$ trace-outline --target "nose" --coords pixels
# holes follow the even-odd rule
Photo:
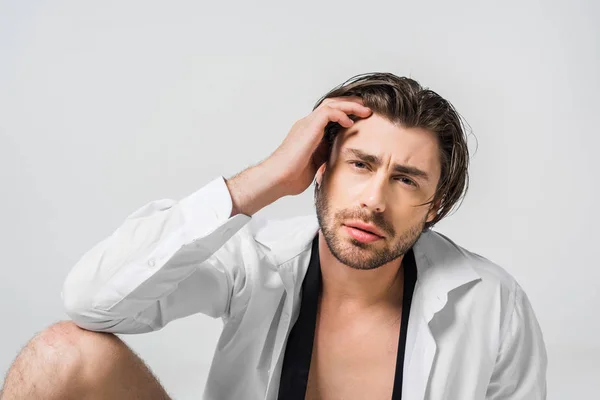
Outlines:
[[[386,197],[385,193],[386,189],[386,180],[383,178],[372,177],[366,185],[362,193],[360,202],[361,208],[366,208],[373,212],[381,213],[384,212],[386,205]]]

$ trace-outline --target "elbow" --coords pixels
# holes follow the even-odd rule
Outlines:
[[[74,274],[70,274],[65,281],[60,294],[64,310],[66,314],[75,324],[84,329],[94,331],[108,331],[119,322],[107,313],[93,307],[93,297],[94,291],[89,287],[74,278]]]
[[[64,310],[67,315],[74,323],[83,328],[90,329],[90,318],[93,314],[91,296],[88,295],[89,291],[82,290],[76,286],[67,278],[63,286],[60,294]]]
[[[91,298],[64,284],[61,295],[64,311],[71,321],[81,328],[91,331],[100,332],[108,332],[119,333],[117,328],[123,321],[123,319],[118,319],[99,310],[94,309],[92,306]]]
[[[83,285],[75,285],[67,278],[61,290],[61,297],[64,310],[68,317],[79,327],[90,331],[120,334],[133,334],[150,332],[156,330],[157,328],[145,322],[141,322],[134,317],[128,317],[119,315],[93,307],[93,291]]]

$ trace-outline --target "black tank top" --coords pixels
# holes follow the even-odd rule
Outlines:
[[[278,396],[278,400],[304,400],[308,381],[316,323],[319,296],[321,289],[321,270],[319,256],[318,233],[313,240],[310,262],[302,284],[302,292],[300,312],[297,320],[290,333],[286,346],[283,363]],[[403,302],[394,383],[393,387],[392,400],[401,400],[406,337],[411,302],[417,278],[417,272],[414,254],[412,248],[403,257],[404,283]]]

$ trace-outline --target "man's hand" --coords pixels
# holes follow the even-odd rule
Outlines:
[[[345,128],[351,127],[354,122],[347,116],[351,114],[364,119],[372,114],[372,110],[362,105],[362,100],[358,97],[343,97],[326,99],[306,117],[296,122],[282,143],[267,159],[255,166],[249,168],[226,181],[232,200],[232,207],[231,216],[241,213],[251,215],[280,198],[289,195],[296,195],[302,193],[311,183],[319,167],[325,162],[328,151],[327,144],[323,140],[325,127],[330,122],[336,122]]]
[[[354,122],[349,116],[351,114],[363,118],[370,116],[372,111],[363,105],[361,97],[338,97],[326,99],[314,110],[307,116],[295,122],[287,136],[279,147],[263,163],[265,167],[281,178],[279,182],[285,195],[296,195],[305,191],[312,182],[319,167],[326,161],[327,145],[323,140],[325,127],[330,122],[338,122],[344,129],[352,126]]]

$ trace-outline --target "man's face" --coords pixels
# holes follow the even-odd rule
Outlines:
[[[435,137],[431,132],[418,128],[407,129],[395,125],[376,113],[367,118],[358,120],[351,128],[341,130],[334,142],[329,163],[321,166],[317,173],[318,190],[315,201],[318,220],[325,239],[333,255],[342,263],[356,269],[374,269],[390,262],[406,253],[420,237],[425,223],[434,219],[436,210],[428,206],[416,206],[432,199],[440,176],[439,146]],[[353,236],[352,231],[346,226],[352,220],[374,225],[384,236],[372,242],[362,241]],[[395,164],[413,168],[423,172],[423,177],[407,171],[395,170]],[[365,155],[378,157],[378,161],[364,157]]]

